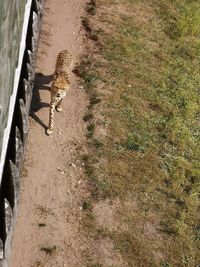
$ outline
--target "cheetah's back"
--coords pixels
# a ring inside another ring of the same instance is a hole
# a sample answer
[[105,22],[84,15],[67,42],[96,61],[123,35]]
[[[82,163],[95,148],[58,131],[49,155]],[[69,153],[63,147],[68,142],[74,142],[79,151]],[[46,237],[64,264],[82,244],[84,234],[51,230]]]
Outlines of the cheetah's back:
[[59,53],[57,57],[55,70],[55,74],[64,73],[69,73],[69,72],[71,69],[73,65],[72,55],[66,50],[64,50],[60,52]]

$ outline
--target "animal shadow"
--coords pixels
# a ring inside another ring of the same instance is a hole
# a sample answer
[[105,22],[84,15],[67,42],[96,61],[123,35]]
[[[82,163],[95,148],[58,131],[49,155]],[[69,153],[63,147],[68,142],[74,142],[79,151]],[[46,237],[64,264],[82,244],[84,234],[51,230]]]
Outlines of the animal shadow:
[[44,75],[41,73],[36,73],[35,78],[35,85],[34,85],[32,98],[30,110],[30,116],[40,125],[41,125],[46,131],[47,127],[36,114],[36,112],[45,107],[49,107],[49,103],[42,102],[40,96],[40,91],[42,90],[46,90],[50,91],[50,87],[49,84],[52,80],[53,78],[53,74],[49,75]]

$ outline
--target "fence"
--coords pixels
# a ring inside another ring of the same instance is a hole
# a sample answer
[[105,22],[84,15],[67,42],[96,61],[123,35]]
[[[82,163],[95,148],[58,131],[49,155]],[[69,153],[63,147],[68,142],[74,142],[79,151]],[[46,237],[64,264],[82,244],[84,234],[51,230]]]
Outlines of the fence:
[[14,73],[16,66],[17,61],[20,42],[20,39],[24,14],[24,10],[26,1],[24,0],[19,2],[17,1],[9,1],[3,0],[5,1],[0,1],[0,64],[1,68],[0,75],[0,132],[0,150],[2,145],[4,129],[6,128],[8,113],[10,96],[12,95],[13,83]]
[[41,21],[41,17],[44,0],[20,0],[4,1],[0,0],[0,62],[1,66],[0,75],[0,162],[0,266],[4,267],[7,266],[10,252],[11,240],[12,232],[16,216],[17,205],[19,193],[20,181],[20,171],[22,163],[24,150],[28,129],[28,117],[32,95],[33,84],[34,84],[36,53]]

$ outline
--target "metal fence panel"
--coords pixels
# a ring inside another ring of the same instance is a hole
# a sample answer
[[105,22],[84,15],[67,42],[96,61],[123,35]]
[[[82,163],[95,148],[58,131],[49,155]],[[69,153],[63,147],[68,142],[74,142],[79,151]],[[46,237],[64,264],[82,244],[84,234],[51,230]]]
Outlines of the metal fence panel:
[[24,151],[28,129],[28,117],[34,83],[36,54],[41,23],[42,11],[45,0],[0,0],[0,160],[0,251],[0,267],[8,267],[11,244],[12,233],[16,218],[17,205],[18,201],[20,184],[20,171],[22,164]]
[[26,0],[1,0],[0,3],[0,152],[2,145],[2,140],[3,132],[7,124],[7,118],[8,114],[9,104],[10,97],[12,93],[15,69],[17,65],[19,48],[21,37],[22,25],[24,17],[24,11]]

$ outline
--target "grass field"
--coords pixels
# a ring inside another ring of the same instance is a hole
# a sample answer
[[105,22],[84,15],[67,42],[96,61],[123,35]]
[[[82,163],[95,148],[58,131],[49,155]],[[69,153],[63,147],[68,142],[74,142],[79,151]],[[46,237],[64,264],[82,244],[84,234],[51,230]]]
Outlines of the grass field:
[[[159,266],[166,267],[189,266],[200,267],[200,159],[200,108],[200,2],[193,0],[159,0],[91,0],[87,6],[87,16],[82,19],[90,47],[87,54],[79,67],[79,74],[83,79],[85,89],[88,93],[90,101],[87,112],[83,119],[87,122],[88,135],[88,154],[83,156],[85,163],[87,176],[91,192],[91,196],[82,204],[85,211],[85,220],[84,227],[93,238],[107,238],[113,242],[114,249],[120,253],[128,266]],[[96,224],[93,206],[100,201],[109,199],[115,208],[117,229],[109,229],[106,224],[100,227]],[[98,262],[90,266],[104,266]],[[116,200],[121,204],[115,206]]]

